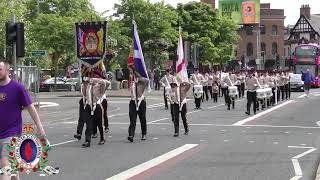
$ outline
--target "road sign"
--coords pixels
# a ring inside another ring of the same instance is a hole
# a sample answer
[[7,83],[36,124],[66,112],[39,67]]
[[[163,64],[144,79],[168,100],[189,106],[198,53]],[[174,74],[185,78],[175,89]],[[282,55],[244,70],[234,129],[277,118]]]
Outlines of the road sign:
[[33,57],[42,57],[47,56],[47,51],[43,50],[36,50],[31,52]]

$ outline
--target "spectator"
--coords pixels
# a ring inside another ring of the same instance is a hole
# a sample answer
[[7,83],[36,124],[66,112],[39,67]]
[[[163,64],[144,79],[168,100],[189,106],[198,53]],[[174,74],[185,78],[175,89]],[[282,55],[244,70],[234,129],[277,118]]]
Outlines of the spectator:
[[306,72],[304,72],[301,70],[302,75],[302,79],[304,82],[304,90],[307,98],[309,96],[309,92],[311,87],[311,83],[314,81],[314,77],[310,74],[310,70],[308,68]]
[[155,90],[160,90],[160,85],[159,81],[160,83],[161,73],[159,65],[157,68],[153,70],[154,76]]

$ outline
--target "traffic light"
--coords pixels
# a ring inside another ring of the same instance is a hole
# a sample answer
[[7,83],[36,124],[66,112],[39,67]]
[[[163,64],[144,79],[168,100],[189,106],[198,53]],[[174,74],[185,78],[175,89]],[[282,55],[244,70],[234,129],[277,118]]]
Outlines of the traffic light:
[[16,27],[16,23],[8,22],[6,22],[6,43],[7,45],[11,45],[16,41],[17,35]]
[[25,55],[25,47],[24,28],[24,23],[17,23],[7,22],[6,25],[6,43],[7,47],[10,46],[12,46],[15,42],[16,44],[16,53],[17,57],[24,57]]

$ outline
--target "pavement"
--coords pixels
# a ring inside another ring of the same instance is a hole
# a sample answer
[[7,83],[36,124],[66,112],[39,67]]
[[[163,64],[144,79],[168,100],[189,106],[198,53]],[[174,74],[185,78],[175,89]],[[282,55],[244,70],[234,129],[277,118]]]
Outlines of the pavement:
[[[242,180],[315,180],[320,158],[319,150],[320,146],[319,125],[320,89],[313,89],[310,97],[304,97],[302,92],[293,92],[290,100],[282,101],[277,105],[251,116],[245,115],[246,99],[237,100],[235,109],[228,111],[222,98],[215,104],[212,100],[202,103],[202,110],[194,110],[194,102],[191,98],[188,102],[188,118],[190,129],[190,135],[183,135],[184,130],[181,121],[180,130],[180,135],[177,139],[173,137],[173,126],[169,111],[164,109],[162,91],[147,95],[147,112],[148,130],[147,141],[141,141],[141,128],[137,124],[135,141],[131,144],[127,140],[127,130],[129,125],[128,108],[129,97],[123,96],[108,96],[109,106],[108,112],[110,127],[110,131],[107,135],[107,143],[102,146],[97,145],[98,140],[94,139],[90,148],[85,149],[81,147],[83,140],[78,141],[73,138],[76,128],[78,116],[78,102],[80,97],[72,96],[68,93],[44,93],[40,95],[40,101],[52,104],[40,106],[39,112],[49,139],[54,149],[49,153],[50,164],[61,168],[60,174],[54,176],[40,177],[36,174],[28,175],[22,174],[20,179],[27,180],[47,179],[74,180],[115,180],[129,179],[138,180],[142,179],[151,180]],[[26,122],[31,121],[28,115],[24,113],[23,117]]]

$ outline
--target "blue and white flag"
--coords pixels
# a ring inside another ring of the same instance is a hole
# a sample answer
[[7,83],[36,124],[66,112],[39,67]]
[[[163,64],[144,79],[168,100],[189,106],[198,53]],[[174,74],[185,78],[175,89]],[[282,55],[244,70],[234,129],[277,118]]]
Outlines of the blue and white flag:
[[136,22],[133,19],[132,23],[133,23],[134,41],[134,65],[136,74],[140,77],[146,78],[149,79],[146,67],[142,50],[138,33],[137,28]]

